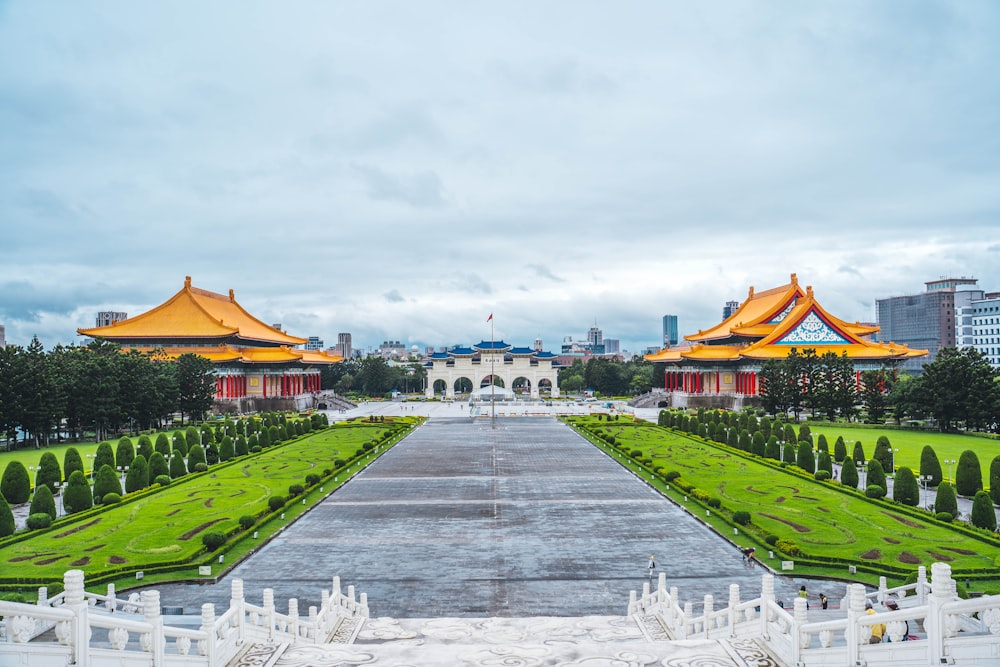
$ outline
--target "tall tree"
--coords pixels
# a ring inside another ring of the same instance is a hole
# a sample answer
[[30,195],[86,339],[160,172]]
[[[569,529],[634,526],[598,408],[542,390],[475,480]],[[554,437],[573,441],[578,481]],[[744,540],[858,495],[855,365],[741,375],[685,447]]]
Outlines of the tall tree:
[[202,416],[210,410],[215,396],[215,379],[212,373],[213,363],[206,358],[193,354],[188,353],[178,356],[175,363],[178,393],[178,406],[182,415],[187,414],[190,418]]
[[868,423],[881,423],[884,419],[887,412],[889,402],[888,397],[894,384],[893,374],[885,369],[861,371],[861,389],[859,398],[864,406]]
[[961,421],[970,429],[980,428],[991,419],[995,420],[998,415],[990,413],[997,402],[997,393],[1000,387],[995,381],[996,373],[982,355],[973,348],[944,348],[937,355],[934,361],[924,366],[924,372],[918,380],[917,402],[937,420],[939,429],[943,431],[954,430]]

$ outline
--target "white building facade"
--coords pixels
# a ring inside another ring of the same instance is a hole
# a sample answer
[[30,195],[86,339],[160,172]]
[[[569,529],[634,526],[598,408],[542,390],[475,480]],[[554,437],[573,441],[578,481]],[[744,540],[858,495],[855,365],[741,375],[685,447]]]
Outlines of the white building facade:
[[540,399],[543,395],[554,398],[559,396],[557,375],[559,366],[554,354],[525,347],[514,347],[502,341],[484,341],[470,347],[459,347],[446,352],[435,353],[429,356],[425,366],[427,370],[427,387],[425,393],[427,398],[442,397],[453,400],[457,394],[466,394],[491,384],[528,395],[533,399]]
[[971,305],[972,315],[972,346],[985,357],[992,367],[1000,369],[1000,293],[988,293],[985,299],[973,301]]

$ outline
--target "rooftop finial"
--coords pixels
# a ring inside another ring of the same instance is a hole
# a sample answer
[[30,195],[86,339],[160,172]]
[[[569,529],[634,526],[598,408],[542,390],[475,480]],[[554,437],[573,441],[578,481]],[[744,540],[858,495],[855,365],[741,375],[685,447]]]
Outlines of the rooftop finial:
[[235,298],[234,291],[235,290],[231,289],[229,291],[229,298],[231,302],[235,302]]
[[185,280],[184,287],[187,289],[191,288],[191,277],[186,275]]
[[797,274],[795,273],[791,273],[790,279],[792,284],[797,284]]
[[811,285],[810,285],[808,286],[807,287],[807,295],[809,298],[813,298],[813,289]]
[[749,288],[748,298],[753,298],[754,294],[754,287],[752,284]]

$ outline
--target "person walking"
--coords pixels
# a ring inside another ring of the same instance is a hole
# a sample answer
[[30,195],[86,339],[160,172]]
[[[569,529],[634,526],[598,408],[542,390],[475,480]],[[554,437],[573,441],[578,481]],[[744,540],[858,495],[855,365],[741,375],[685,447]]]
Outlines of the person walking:
[[825,610],[828,609],[828,599],[826,595],[822,593],[819,596],[821,604],[821,608]]
[[798,597],[806,599],[807,611],[809,608],[808,597],[808,593],[805,585],[802,585],[798,592]]
[[[881,643],[882,641],[885,630],[885,624],[873,624],[871,627],[871,636],[869,639],[869,644],[874,644]],[[865,606],[866,614],[871,615],[878,613],[874,610],[870,601],[866,601]]]

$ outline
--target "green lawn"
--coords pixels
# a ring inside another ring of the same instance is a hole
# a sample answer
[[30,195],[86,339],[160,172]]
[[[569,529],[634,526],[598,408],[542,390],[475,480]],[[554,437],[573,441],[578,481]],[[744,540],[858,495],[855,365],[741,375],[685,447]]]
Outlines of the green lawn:
[[[647,469],[662,468],[663,475],[673,470],[681,474],[670,493],[675,500],[688,496],[688,503],[693,505],[694,492],[678,492],[679,485],[689,485],[721,501],[725,514],[740,510],[749,511],[759,539],[767,533],[795,543],[802,552],[799,558],[839,559],[860,564],[887,565],[915,572],[917,566],[940,561],[948,562],[955,571],[988,568],[1000,576],[1000,562],[995,561],[1000,543],[995,540],[985,543],[935,520],[926,513],[889,502],[874,502],[833,482],[818,483],[810,477],[796,475],[756,457],[650,424],[622,420],[610,423],[588,418],[566,420],[600,434],[614,435],[617,449],[627,460],[634,449],[642,450],[639,459],[652,459]],[[835,565],[841,574],[844,566]]]
[[[878,438],[883,435],[888,438],[893,449],[899,450],[895,455],[895,465],[910,467],[915,474],[919,474],[921,452],[924,446],[931,446],[941,462],[943,474],[947,481],[950,467],[943,461],[958,460],[963,451],[970,450],[976,453],[981,466],[984,486],[989,489],[989,470],[992,459],[1000,455],[1000,440],[961,434],[905,430],[860,428],[843,425],[830,426],[810,424],[814,444],[821,433],[826,436],[831,454],[838,436],[843,437],[849,455],[853,450],[854,442],[858,441],[862,443],[866,457],[871,458]],[[954,475],[955,466],[951,466],[951,474]]]
[[[393,429],[392,423],[347,422],[319,431],[225,464],[220,464],[199,475],[185,476],[156,491],[137,494],[138,500],[60,520],[52,528],[19,540],[20,533],[0,541],[0,557],[4,577],[60,580],[65,569],[82,569],[89,581],[105,572],[124,569],[133,571],[195,559],[203,550],[201,536],[205,531],[236,532],[242,515],[260,516],[268,514],[267,501],[272,495],[288,496],[290,484],[305,484],[306,475],[335,469],[334,459],[351,460],[359,448]],[[345,481],[358,467],[338,470],[323,482],[326,493]],[[318,501],[321,496],[314,492],[306,502]]]

